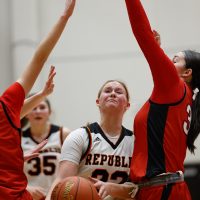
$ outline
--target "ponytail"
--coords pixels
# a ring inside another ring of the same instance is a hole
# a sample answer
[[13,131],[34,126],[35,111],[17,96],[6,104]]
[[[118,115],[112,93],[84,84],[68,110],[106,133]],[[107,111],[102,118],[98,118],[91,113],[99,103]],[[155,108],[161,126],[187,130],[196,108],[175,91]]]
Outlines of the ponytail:
[[194,143],[200,132],[200,91],[199,93],[200,87],[200,53],[195,51],[189,50],[187,50],[183,51],[183,52],[185,56],[186,67],[188,70],[188,68],[192,69],[192,79],[190,83],[192,89],[194,93],[193,97],[193,101],[191,109],[192,111],[192,115],[190,127],[189,132],[188,130],[187,143],[188,148],[192,154],[196,148],[194,144]]
[[194,142],[198,136],[200,132],[200,93],[199,91],[196,95],[195,101],[194,99],[192,105],[192,106],[191,110],[192,108],[192,115],[190,127],[187,138],[187,144],[188,148],[190,151],[190,152],[194,154],[194,151],[196,148],[194,144]]

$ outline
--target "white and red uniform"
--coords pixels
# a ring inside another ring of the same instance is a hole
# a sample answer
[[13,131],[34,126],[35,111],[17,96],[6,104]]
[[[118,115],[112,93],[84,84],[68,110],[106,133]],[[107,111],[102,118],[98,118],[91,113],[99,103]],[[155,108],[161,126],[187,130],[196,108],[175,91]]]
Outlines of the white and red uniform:
[[[41,187],[47,192],[55,179],[58,168],[58,165],[60,157],[62,142],[63,141],[62,137],[62,127],[60,127],[56,125],[51,124],[49,135],[47,136],[48,142],[45,146],[40,152],[39,156],[28,161],[24,163],[24,171],[27,177],[29,186],[37,186]],[[39,143],[35,141],[31,134],[30,128],[29,128],[23,132],[22,141],[22,147],[24,152],[29,151],[35,148]]]
[[61,161],[67,160],[79,165],[78,176],[86,177],[90,176],[106,182],[122,183],[126,181],[129,175],[131,158],[132,156],[134,139],[132,131],[122,127],[122,131],[120,137],[116,139],[116,142],[111,142],[111,140],[116,138],[109,138],[109,136],[105,134],[97,122],[89,125],[91,133],[91,148],[87,156],[82,159],[81,158],[87,149],[89,144],[89,138],[85,128],[80,128],[70,133],[66,139],[63,145],[61,155]]

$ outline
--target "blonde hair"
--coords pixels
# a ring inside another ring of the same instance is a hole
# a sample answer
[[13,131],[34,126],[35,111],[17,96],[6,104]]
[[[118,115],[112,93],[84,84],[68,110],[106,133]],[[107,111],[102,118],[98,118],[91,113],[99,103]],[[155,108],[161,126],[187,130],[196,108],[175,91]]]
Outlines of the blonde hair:
[[99,98],[105,85],[108,83],[113,82],[117,82],[122,85],[126,92],[126,96],[129,103],[130,99],[130,97],[128,89],[125,83],[119,80],[109,80],[105,82],[101,87],[98,93],[98,96],[97,97]]

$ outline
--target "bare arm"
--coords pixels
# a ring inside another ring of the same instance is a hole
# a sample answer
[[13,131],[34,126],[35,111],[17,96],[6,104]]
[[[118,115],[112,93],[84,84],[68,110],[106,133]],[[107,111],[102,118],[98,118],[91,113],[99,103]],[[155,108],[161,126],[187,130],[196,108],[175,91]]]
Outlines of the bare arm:
[[56,185],[58,183],[64,179],[65,178],[71,176],[77,176],[78,174],[79,165],[82,154],[83,153],[84,145],[87,145],[87,139],[88,135],[82,127],[71,132],[67,138],[65,140],[62,147],[59,166],[57,176],[50,189],[47,196],[46,200],[50,200],[51,194],[53,190],[53,189]]
[[76,176],[78,172],[78,165],[73,163],[74,162],[66,161],[61,161],[59,165],[58,173],[56,178],[53,183],[47,195],[46,200],[51,200],[51,194],[55,186],[61,181],[65,178],[71,176]]
[[47,36],[40,44],[36,50],[36,51],[30,62],[23,73],[21,77],[17,80],[22,86],[24,88],[25,94],[28,94],[39,74],[43,66],[49,55],[53,49],[61,35],[69,18],[72,14],[74,9],[75,1],[76,0],[66,0],[66,4],[65,7],[64,12],[61,16],[58,21],[50,32]]
[[30,97],[25,100],[20,114],[20,118],[22,118],[28,113],[42,101],[50,94],[53,92],[54,86],[53,80],[56,73],[55,72],[55,67],[51,66],[50,72],[49,73],[48,80],[46,82],[45,86],[41,91]]
[[48,141],[46,140],[43,141],[36,146],[36,148],[32,149],[34,150],[29,151],[24,154],[24,161],[27,161],[35,157],[39,156],[39,151],[46,145]]

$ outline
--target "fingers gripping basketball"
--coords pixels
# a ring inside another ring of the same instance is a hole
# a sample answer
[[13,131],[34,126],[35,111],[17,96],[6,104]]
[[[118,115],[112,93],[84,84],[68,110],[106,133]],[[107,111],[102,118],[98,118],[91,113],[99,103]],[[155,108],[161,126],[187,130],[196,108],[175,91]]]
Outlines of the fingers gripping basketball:
[[100,197],[99,197],[95,187],[93,185],[90,181],[84,178],[76,176],[72,176],[74,177],[68,177],[56,185],[53,191],[51,196],[51,200],[100,200]]

